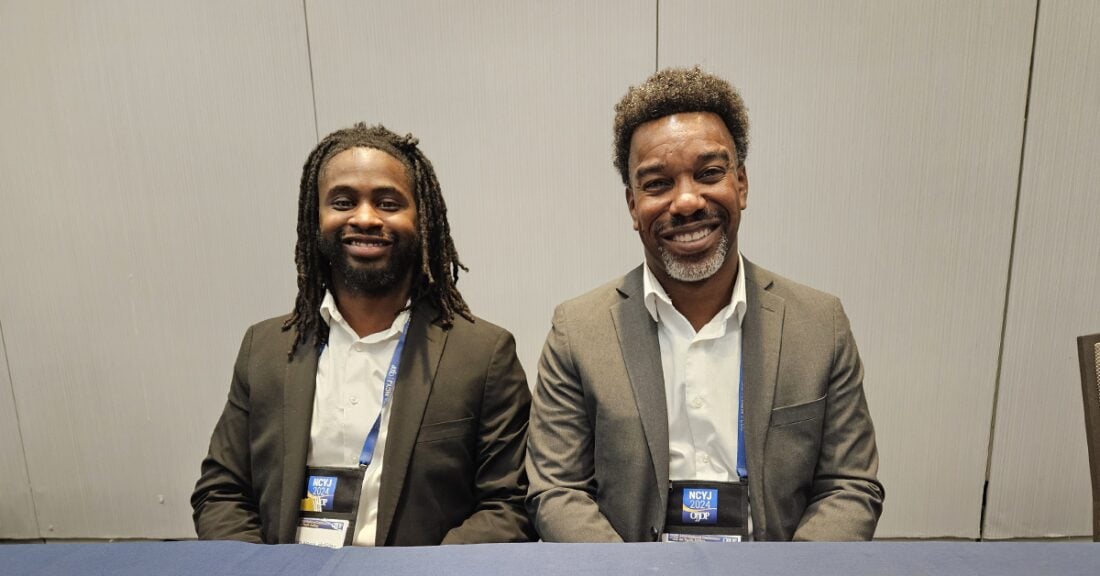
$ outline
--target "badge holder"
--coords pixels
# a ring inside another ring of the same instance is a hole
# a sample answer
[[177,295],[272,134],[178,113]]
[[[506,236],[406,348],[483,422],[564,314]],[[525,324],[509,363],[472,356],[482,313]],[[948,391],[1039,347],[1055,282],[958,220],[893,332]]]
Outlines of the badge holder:
[[665,532],[660,539],[665,542],[739,542],[750,539],[748,528],[748,504],[747,483],[729,483],[686,481],[673,481],[671,485],[667,506]]
[[295,542],[332,548],[338,548],[351,545],[354,536],[364,475],[366,468],[309,467],[307,471],[306,494],[301,503]]
[[[365,472],[372,461],[382,422],[382,413],[380,411],[364,441],[357,468],[329,467],[307,467],[306,493],[301,503],[295,542],[333,548],[351,545],[354,537]],[[411,320],[411,314],[407,316],[384,379],[381,405],[384,412],[396,384],[401,356]]]

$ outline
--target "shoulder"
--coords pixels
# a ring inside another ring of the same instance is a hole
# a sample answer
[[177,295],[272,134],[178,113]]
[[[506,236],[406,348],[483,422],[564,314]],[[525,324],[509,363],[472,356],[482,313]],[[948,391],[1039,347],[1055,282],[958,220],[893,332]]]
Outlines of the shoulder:
[[[434,326],[428,332],[429,348],[443,344],[437,372],[440,377],[437,383],[448,382],[450,393],[461,396],[456,385],[463,382],[478,388],[484,383],[499,387],[513,386],[527,391],[526,380],[516,352],[515,339],[509,331],[491,322],[475,316],[468,319],[457,315],[449,328]],[[475,396],[482,396],[479,391]]]
[[289,313],[253,323],[248,329],[253,338],[261,338],[266,339],[273,338],[277,338],[283,335],[289,340],[295,332],[293,328],[284,330],[283,326],[290,317]]
[[640,266],[629,272],[583,294],[567,300],[559,305],[555,312],[555,319],[562,317],[587,317],[599,311],[607,309],[631,298],[638,298],[640,303],[642,296],[642,267]]
[[445,329],[448,333],[448,339],[458,338],[464,340],[488,342],[496,342],[502,339],[512,339],[512,335],[508,330],[472,314],[472,320],[456,314],[451,326]]
[[265,333],[283,332],[282,327],[290,317],[290,314],[286,314],[270,318],[252,324],[249,328],[249,330],[255,333]]
[[469,318],[456,314],[448,327],[441,324],[438,309],[428,303],[419,303],[414,308],[411,334],[428,339],[429,347],[442,345],[443,362],[458,362],[462,364],[473,366],[500,356],[515,357],[515,341],[513,335],[507,330],[491,322],[471,314]]
[[745,274],[748,294],[758,291],[763,291],[782,298],[788,306],[805,307],[813,308],[818,307],[831,308],[839,304],[839,300],[836,296],[795,281],[757,265],[745,259]]
[[252,325],[247,329],[242,346],[249,349],[251,355],[281,354],[284,358],[290,348],[297,333],[294,328],[282,329],[289,317],[289,313],[258,322]]
[[785,317],[784,325],[792,330],[783,331],[788,335],[802,335],[816,340],[829,339],[839,334],[850,333],[849,321],[839,298],[829,293],[813,288],[752,264],[746,260],[746,275],[748,310],[750,314],[760,308],[775,310],[782,309]]

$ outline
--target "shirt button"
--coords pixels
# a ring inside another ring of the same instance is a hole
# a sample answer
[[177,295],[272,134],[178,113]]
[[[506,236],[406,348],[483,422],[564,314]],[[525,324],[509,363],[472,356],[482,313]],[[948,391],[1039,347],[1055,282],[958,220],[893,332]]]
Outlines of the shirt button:
[[692,402],[691,406],[696,409],[700,408],[704,405],[704,401],[702,397],[697,396]]
[[699,456],[700,463],[701,462],[705,464],[708,464],[710,461],[709,454],[708,456],[705,452]]
[[358,400],[357,396],[350,396],[349,398],[349,402],[353,405],[357,405],[358,404]]

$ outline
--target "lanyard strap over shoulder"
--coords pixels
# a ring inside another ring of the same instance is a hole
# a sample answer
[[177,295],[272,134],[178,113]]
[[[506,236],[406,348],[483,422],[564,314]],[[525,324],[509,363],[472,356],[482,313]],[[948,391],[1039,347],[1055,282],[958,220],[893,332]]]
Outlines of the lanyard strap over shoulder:
[[380,430],[382,414],[391,398],[397,379],[402,352],[411,319],[411,315],[406,320],[405,324],[396,347],[384,380],[381,406],[379,414],[376,418],[365,440],[359,459],[360,466],[366,468],[372,461]]
[[744,419],[744,415],[743,398],[744,394],[743,375],[743,349],[742,356],[741,367],[739,367],[739,386],[738,409],[738,428],[737,457],[736,470],[738,475],[741,480],[747,479],[747,464],[744,429],[743,423]]

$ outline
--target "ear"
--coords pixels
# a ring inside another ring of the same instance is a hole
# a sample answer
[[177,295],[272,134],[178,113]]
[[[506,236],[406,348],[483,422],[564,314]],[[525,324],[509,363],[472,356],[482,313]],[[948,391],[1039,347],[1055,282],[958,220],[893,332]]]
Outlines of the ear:
[[640,229],[636,208],[634,195],[630,187],[626,186],[624,189],[626,201],[630,212],[634,230],[637,231]]
[[749,186],[746,167],[745,167],[744,163],[737,168],[736,175],[736,183],[735,183],[740,210],[745,210],[747,207],[747,198]]

